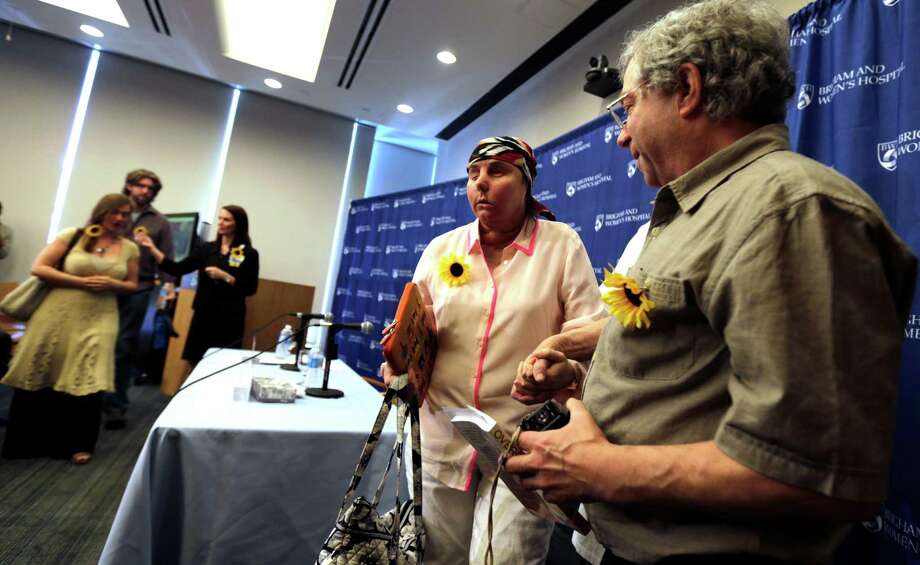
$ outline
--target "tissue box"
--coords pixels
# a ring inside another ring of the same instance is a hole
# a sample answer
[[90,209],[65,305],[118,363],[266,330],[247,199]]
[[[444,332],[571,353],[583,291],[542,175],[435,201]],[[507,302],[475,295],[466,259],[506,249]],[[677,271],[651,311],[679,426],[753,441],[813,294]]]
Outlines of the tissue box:
[[295,386],[288,381],[271,377],[254,377],[252,380],[252,394],[255,399],[261,402],[289,403],[293,403],[297,395],[297,390]]

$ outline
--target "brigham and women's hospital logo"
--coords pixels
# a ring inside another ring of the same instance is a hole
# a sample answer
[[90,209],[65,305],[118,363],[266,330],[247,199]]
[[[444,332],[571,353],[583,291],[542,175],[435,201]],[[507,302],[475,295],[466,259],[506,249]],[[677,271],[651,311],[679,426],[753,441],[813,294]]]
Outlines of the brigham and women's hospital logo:
[[819,105],[830,104],[838,94],[860,87],[884,85],[899,79],[906,67],[902,60],[897,67],[892,68],[884,64],[870,64],[857,67],[834,74],[830,83],[819,86],[809,83],[803,83],[800,87],[797,98],[796,107],[801,111],[810,106],[815,99]]
[[798,96],[797,107],[800,111],[809,106],[812,101],[814,92],[814,85],[805,83],[801,87]]
[[877,147],[877,155],[879,164],[885,169],[889,171],[894,171],[897,167],[897,143],[896,140],[887,142],[879,143]]
[[789,43],[790,47],[794,47],[803,46],[808,44],[808,39],[813,36],[827,36],[831,34],[836,24],[840,22],[843,18],[845,14],[840,13],[836,14],[828,14],[828,17],[819,16],[811,19],[803,25],[791,29]]
[[920,129],[915,129],[901,132],[895,140],[883,142],[877,144],[877,158],[881,167],[888,171],[896,171],[899,157],[920,152]]
[[609,144],[619,136],[621,132],[621,128],[617,125],[611,125],[606,128],[604,132],[604,140],[605,144]]

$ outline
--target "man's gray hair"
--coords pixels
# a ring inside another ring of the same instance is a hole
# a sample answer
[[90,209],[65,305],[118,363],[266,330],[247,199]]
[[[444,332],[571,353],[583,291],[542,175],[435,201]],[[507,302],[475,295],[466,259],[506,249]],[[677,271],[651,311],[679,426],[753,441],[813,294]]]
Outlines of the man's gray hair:
[[794,75],[789,64],[789,23],[771,6],[758,0],[707,0],[671,12],[645,28],[630,33],[619,61],[621,72],[631,63],[638,66],[638,84],[646,84],[653,90],[668,94],[676,92],[678,67],[685,63],[693,63],[700,69],[703,81],[702,98],[706,114],[716,120],[738,118],[759,124],[783,122],[787,101],[795,91]]

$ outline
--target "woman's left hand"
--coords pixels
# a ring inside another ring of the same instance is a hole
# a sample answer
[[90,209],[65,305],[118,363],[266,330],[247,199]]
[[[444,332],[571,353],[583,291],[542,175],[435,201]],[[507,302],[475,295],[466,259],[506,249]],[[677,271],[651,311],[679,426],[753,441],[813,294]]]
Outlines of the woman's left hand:
[[145,231],[139,231],[133,234],[134,240],[138,245],[151,249],[155,248],[155,245],[150,237]]
[[209,266],[205,268],[206,274],[212,279],[218,279],[231,284],[234,279],[230,274],[217,267],[213,266]]
[[205,268],[206,274],[212,279],[226,279],[228,274],[220,268],[213,266],[209,266]]

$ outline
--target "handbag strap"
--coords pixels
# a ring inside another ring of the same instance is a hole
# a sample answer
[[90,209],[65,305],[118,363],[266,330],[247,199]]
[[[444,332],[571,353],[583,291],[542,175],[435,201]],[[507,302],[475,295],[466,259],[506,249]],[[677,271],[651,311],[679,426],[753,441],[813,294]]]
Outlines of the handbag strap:
[[[407,401],[411,424],[412,444],[412,451],[411,455],[413,474],[413,511],[415,519],[416,531],[420,537],[422,530],[422,464],[420,431],[419,410],[418,397],[414,397]],[[420,543],[418,547],[423,547]]]
[[[397,477],[401,477],[401,465],[403,453],[402,433],[404,429],[406,415],[409,416],[411,425],[413,482],[412,489],[413,513],[415,517],[416,533],[421,537],[422,527],[422,465],[419,408],[419,398],[408,385],[409,383],[408,374],[399,376],[390,388],[397,391],[396,396],[401,402],[400,418],[398,418],[399,434],[399,460]],[[397,484],[397,519],[401,521],[401,516],[398,515],[400,507],[399,500],[399,478]],[[422,547],[421,543],[417,547]]]
[[378,442],[390,410],[391,404],[396,394],[396,390],[389,388],[385,393],[384,398],[373,427],[367,439],[345,495],[337,518],[341,519],[348,505],[354,497],[357,488],[366,470],[368,464],[375,448]]
[[[406,416],[406,405],[399,402],[398,396],[391,401],[397,406],[397,436],[392,450],[391,450],[386,468],[380,480],[373,499],[372,503],[376,508],[384,490],[394,457],[396,457],[397,463],[397,477],[400,477],[404,439],[404,431]],[[397,478],[396,491],[396,506],[399,507],[399,487],[400,483]]]
[[[396,444],[391,452],[386,470],[376,491],[373,502],[375,507],[379,502],[392,461],[393,455],[397,456],[396,517],[394,535],[397,536],[400,522],[399,484],[403,451],[403,432],[407,414],[411,424],[413,481],[413,510],[417,535],[421,537],[422,527],[422,469],[419,406],[416,397],[405,398],[406,386],[408,379],[407,375],[401,375],[397,383],[387,389],[373,427],[368,437],[344,498],[338,514],[338,521],[342,520],[346,509],[353,499],[382,433],[391,406],[397,403],[397,435]],[[398,403],[397,398],[402,398],[402,404]]]
[[[391,555],[391,562],[399,545],[400,527],[402,523],[400,493],[403,445],[404,429],[407,408],[405,403],[400,403],[397,397],[397,435],[396,444],[393,451],[396,455],[397,459],[396,487],[395,498],[394,516],[392,532],[392,542],[388,549]],[[383,476],[374,500],[374,506],[377,506],[386,479],[386,475]]]
[[55,265],[55,268],[60,271],[64,271],[64,263],[66,259],[70,252],[79,240],[83,234],[84,230],[83,228],[78,228],[72,237],[69,243],[65,252]]

